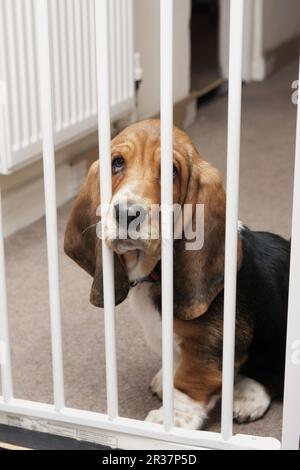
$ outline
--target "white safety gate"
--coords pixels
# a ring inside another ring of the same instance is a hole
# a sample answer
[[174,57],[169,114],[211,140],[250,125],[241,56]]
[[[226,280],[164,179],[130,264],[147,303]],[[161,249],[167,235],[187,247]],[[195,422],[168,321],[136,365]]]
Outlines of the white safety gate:
[[[16,424],[46,430],[58,434],[80,437],[102,436],[103,443],[125,449],[196,449],[298,449],[300,432],[300,366],[295,354],[300,342],[300,231],[300,112],[298,117],[297,132],[295,185],[290,294],[286,370],[286,380],[282,444],[275,439],[233,434],[234,337],[235,333],[237,241],[239,186],[240,135],[242,82],[242,48],[244,0],[231,0],[230,29],[230,78],[229,83],[227,213],[225,278],[225,298],[222,415],[222,430],[220,434],[207,432],[183,430],[173,427],[173,265],[172,222],[171,211],[173,187],[173,154],[172,150],[173,106],[173,59],[173,0],[161,0],[161,124],[162,146],[162,221],[162,290],[164,422],[163,426],[119,417],[118,406],[113,257],[103,242],[103,259],[105,306],[106,367],[107,383],[107,415],[72,409],[65,407],[60,309],[55,182],[54,137],[54,106],[52,102],[52,79],[49,16],[50,0],[35,0],[38,34],[38,59],[43,139],[44,173],[46,208],[51,327],[53,367],[54,405],[19,400],[14,398],[11,371],[2,218],[0,213],[0,338],[2,346],[2,396],[0,400],[1,423],[8,419]],[[109,30],[108,11],[112,0],[95,0],[95,17],[98,78],[97,82],[99,119],[101,182],[101,198],[103,205],[111,200],[110,103]],[[120,4],[129,3],[132,9],[132,0],[120,0]]]

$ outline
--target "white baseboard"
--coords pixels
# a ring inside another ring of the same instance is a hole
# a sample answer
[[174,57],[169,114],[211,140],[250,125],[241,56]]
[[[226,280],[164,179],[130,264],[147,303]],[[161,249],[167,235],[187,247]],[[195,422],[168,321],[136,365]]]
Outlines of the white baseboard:
[[262,57],[254,60],[253,59],[252,66],[252,80],[257,81],[261,81],[265,80],[267,73],[267,68],[266,61],[264,57]]
[[[42,177],[30,181],[25,185],[3,194],[3,214],[4,236],[6,237],[31,224],[45,215],[44,192],[44,187],[43,178]],[[56,169],[56,189],[57,207],[60,207],[69,200],[76,196],[85,178],[87,167],[86,160],[74,165],[67,163],[60,166]]]

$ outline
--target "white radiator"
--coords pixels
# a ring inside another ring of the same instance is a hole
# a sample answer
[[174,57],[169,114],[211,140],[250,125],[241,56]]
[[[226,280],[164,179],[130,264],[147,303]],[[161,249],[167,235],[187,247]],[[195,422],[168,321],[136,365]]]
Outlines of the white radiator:
[[[41,130],[37,73],[37,43],[34,4],[34,0],[0,0],[0,173],[8,173],[31,161],[41,153]],[[93,0],[50,0],[51,47],[53,76],[54,130],[56,146],[61,146],[86,135],[97,128],[97,92],[95,32],[95,8]],[[109,0],[111,96],[111,111],[113,119],[133,109],[134,104],[133,50],[132,29],[132,0]]]

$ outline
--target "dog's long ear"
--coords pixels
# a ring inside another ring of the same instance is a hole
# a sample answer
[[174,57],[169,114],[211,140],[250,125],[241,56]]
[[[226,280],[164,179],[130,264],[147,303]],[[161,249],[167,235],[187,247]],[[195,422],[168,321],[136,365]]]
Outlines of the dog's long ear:
[[[97,307],[104,307],[103,290],[102,253],[102,242],[97,236],[97,226],[99,219],[96,214],[100,203],[100,196],[98,162],[92,165],[86,180],[76,200],[69,219],[66,230],[64,244],[65,253],[94,278],[91,290],[90,299],[91,303]],[[116,305],[122,303],[126,298],[128,294],[130,286],[126,271],[117,255],[116,254],[114,259],[115,271],[115,293]]]
[[[175,240],[174,269],[174,313],[176,317],[186,320],[192,320],[204,314],[208,309],[215,298],[224,288],[225,231],[226,207],[226,198],[222,179],[218,171],[202,159],[195,149],[190,166],[190,179],[185,204],[191,204],[193,208],[193,230],[196,230],[196,203],[204,206],[204,241],[202,249],[195,251],[187,251],[187,240]],[[241,241],[239,238],[238,270],[241,266],[242,258],[242,250]]]

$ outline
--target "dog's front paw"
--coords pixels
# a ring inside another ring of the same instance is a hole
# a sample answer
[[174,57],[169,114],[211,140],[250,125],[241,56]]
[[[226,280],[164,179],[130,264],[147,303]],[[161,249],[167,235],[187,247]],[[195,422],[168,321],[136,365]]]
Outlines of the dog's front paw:
[[239,424],[255,421],[263,417],[270,407],[271,399],[264,386],[252,379],[244,377],[239,377],[235,386],[234,401],[234,418]]
[[[192,430],[196,430],[201,429],[207,416],[205,406],[193,400],[185,394],[175,389],[174,394],[174,426],[176,427],[188,429]],[[147,415],[146,422],[151,422],[157,424],[163,424],[164,418],[163,407],[159,408],[161,409],[153,410]]]
[[160,370],[154,377],[149,387],[153,395],[155,395],[162,399],[163,391],[163,383],[162,385],[163,379],[163,373],[161,368]]
[[149,412],[145,420],[147,422],[149,422],[157,424],[163,424],[164,418],[163,411],[163,407],[162,407],[159,409],[153,410]]
[[[174,426],[180,428],[188,429],[193,430],[199,430],[203,425],[204,420],[201,412],[199,416],[196,412],[195,414],[181,412],[177,410],[174,410]],[[147,415],[146,421],[157,424],[163,424],[164,418],[163,407],[159,408],[161,409],[153,410]]]

